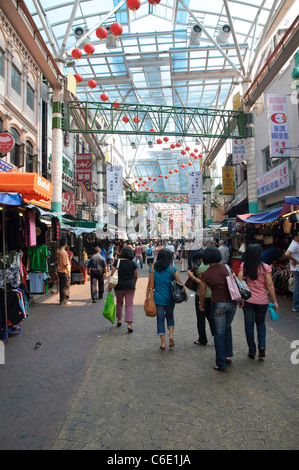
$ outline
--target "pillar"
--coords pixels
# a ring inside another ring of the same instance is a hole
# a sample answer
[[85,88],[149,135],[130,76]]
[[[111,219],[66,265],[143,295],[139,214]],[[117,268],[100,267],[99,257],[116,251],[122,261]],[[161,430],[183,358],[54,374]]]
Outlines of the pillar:
[[97,211],[98,219],[99,221],[103,221],[104,215],[104,187],[103,182],[104,168],[103,161],[100,157],[97,160]]
[[206,225],[209,225],[212,221],[211,208],[211,183],[210,170],[205,165],[204,176],[203,174],[206,197],[205,203],[206,207]]
[[[244,106],[245,130],[245,140],[246,154],[247,170],[248,192],[248,199],[249,213],[258,213],[257,185],[256,160],[255,147],[254,128],[252,119],[247,119],[251,112],[251,108],[248,106]],[[242,83],[243,87],[243,95],[246,92],[250,84],[249,80]]]

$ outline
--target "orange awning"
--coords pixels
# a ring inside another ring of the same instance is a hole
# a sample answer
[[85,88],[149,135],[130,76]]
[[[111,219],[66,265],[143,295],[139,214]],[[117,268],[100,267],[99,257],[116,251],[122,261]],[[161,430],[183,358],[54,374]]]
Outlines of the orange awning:
[[23,200],[27,203],[33,204],[50,209],[51,209],[52,187],[52,183],[37,173],[14,173],[0,172],[0,192],[13,192],[21,194]]

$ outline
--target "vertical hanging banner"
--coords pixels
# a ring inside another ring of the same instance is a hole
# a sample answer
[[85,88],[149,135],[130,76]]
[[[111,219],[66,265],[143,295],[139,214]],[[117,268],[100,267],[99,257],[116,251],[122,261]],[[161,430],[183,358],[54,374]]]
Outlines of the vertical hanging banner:
[[108,166],[106,171],[107,183],[107,204],[119,204],[123,203],[123,195],[122,172],[122,166]]
[[[237,138],[232,140],[232,158],[233,164],[239,164],[245,160],[246,160],[246,150],[245,139],[239,139]],[[237,130],[235,130],[233,134],[237,134]]]
[[289,134],[288,119],[287,100],[286,95],[280,94],[269,94],[267,98],[268,98],[269,127],[270,133],[270,153],[271,157],[290,157],[290,147]]
[[84,194],[87,203],[92,204],[96,202],[92,187],[92,153],[87,153],[85,154],[76,154],[76,182],[81,188]]
[[189,204],[203,204],[203,193],[202,176],[202,172],[200,171],[192,171],[188,173],[189,195]]
[[227,167],[222,167],[222,174],[223,194],[225,195],[233,195],[234,193],[233,173],[233,167],[231,166],[225,166]]

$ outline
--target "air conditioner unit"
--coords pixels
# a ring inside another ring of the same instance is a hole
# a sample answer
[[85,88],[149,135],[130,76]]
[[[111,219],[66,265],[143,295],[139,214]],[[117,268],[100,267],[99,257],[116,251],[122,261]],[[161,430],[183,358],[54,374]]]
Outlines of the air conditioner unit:
[[[75,37],[77,41],[81,39],[81,37],[87,33],[89,29],[83,26],[77,26],[73,28],[73,32]],[[89,40],[86,36],[86,39],[79,45],[83,45],[89,42]]]
[[197,24],[196,24],[194,25],[193,25],[190,36],[190,45],[199,45],[200,43],[200,39],[202,32],[202,31],[201,27]]
[[106,48],[109,49],[115,49],[118,47],[118,43],[117,38],[113,35],[112,34],[110,30],[110,29],[109,25],[106,29],[108,33],[107,37],[106,38]]
[[224,24],[220,29],[219,33],[217,37],[217,40],[218,44],[223,44],[227,43],[228,39],[230,35],[231,29],[229,25],[228,24]]

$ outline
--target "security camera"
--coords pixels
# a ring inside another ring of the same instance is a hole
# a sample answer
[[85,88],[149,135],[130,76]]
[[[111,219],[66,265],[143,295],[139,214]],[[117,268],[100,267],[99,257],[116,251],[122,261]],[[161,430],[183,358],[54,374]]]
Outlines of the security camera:
[[231,29],[229,25],[228,24],[224,24],[220,29],[219,33],[217,37],[217,42],[220,44],[228,43],[227,42],[230,35]]
[[200,38],[202,33],[202,29],[198,24],[194,24],[196,25],[193,25],[190,36],[190,45],[199,45],[200,43]]
[[131,142],[132,149],[133,148],[137,147],[136,146],[136,143],[135,142]]

